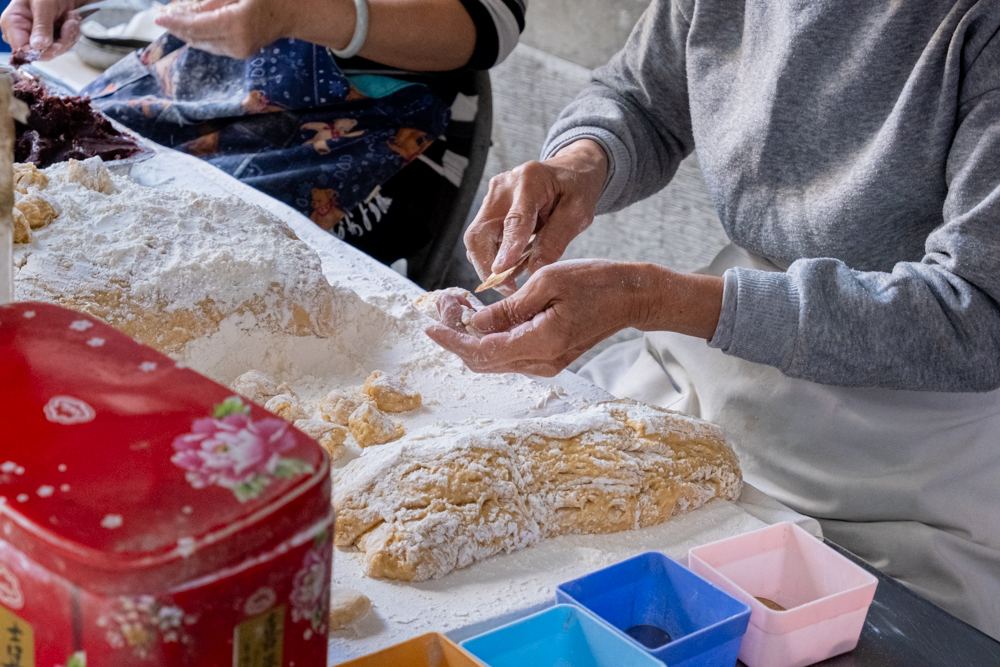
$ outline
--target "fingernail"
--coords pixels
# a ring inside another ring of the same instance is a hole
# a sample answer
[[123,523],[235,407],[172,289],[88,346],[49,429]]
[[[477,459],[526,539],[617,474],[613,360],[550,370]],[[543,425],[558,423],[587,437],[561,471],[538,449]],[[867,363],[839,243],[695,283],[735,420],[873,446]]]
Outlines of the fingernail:
[[473,326],[480,331],[488,332],[493,330],[494,320],[492,313],[489,309],[479,310],[472,318],[471,321]]
[[40,35],[35,35],[30,38],[30,46],[35,49],[42,49],[48,46],[44,37]]
[[495,258],[494,262],[491,269],[495,272],[502,269],[506,261],[507,255],[507,250],[503,248],[500,249]]

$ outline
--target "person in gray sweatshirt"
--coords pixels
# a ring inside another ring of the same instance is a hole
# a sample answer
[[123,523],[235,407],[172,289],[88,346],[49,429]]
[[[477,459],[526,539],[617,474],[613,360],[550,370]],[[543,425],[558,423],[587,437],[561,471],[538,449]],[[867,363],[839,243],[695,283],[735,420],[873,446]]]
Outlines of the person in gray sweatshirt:
[[[1000,0],[905,0],[891,3],[854,0],[653,0],[622,51],[603,67],[552,127],[541,159],[494,178],[483,207],[465,235],[469,256],[482,278],[516,265],[534,233],[530,279],[518,290],[511,277],[500,288],[509,297],[475,315],[472,325],[490,334],[478,339],[440,325],[427,333],[478,371],[553,375],[600,340],[629,325],[648,332],[644,339],[612,347],[584,368],[583,374],[614,393],[680,408],[724,425],[731,435],[747,480],[794,509],[819,519],[826,535],[990,635],[1000,636],[1000,242]],[[592,260],[557,262],[570,241],[589,226],[595,214],[621,209],[662,189],[691,151],[696,151],[711,196],[732,243],[704,272],[683,275],[661,266]]]

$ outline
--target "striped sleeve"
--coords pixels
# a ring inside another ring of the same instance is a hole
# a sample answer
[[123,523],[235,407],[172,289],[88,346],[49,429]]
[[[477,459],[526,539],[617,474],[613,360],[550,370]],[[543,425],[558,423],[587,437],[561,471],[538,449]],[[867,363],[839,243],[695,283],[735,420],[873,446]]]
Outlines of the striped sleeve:
[[474,52],[466,67],[470,69],[483,70],[491,68],[505,59],[515,47],[525,26],[525,13],[527,6],[527,0],[460,0],[475,24],[477,36]]

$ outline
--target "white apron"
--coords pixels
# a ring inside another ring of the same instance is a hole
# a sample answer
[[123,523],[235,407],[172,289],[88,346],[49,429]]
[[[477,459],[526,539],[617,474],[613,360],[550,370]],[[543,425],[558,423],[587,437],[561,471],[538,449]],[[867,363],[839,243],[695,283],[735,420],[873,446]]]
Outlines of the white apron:
[[[658,331],[608,348],[580,370],[580,375],[613,394],[672,408],[722,425],[733,440],[746,480],[792,509],[819,519],[825,535],[956,615],[1000,640],[1000,391],[985,393],[946,393],[832,387],[786,377],[777,369],[729,356],[707,346],[705,340]],[[765,259],[729,245],[701,272],[717,276],[733,266],[781,270]]]

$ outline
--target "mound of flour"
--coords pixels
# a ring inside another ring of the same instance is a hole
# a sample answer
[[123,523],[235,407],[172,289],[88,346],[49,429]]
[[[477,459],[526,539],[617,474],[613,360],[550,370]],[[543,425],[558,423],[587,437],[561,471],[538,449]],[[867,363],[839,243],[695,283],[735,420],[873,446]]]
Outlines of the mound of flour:
[[286,336],[327,339],[364,326],[367,320],[378,319],[378,329],[393,328],[390,318],[361,301],[351,290],[330,285],[324,277],[318,256],[285,225],[262,210],[235,197],[216,197],[184,191],[167,191],[141,186],[124,177],[112,177],[114,193],[108,194],[90,189],[68,177],[68,166],[63,163],[45,170],[49,184],[35,191],[56,209],[58,216],[51,224],[34,232],[31,243],[15,246],[15,298],[53,302],[95,315],[144,343],[176,357],[189,342],[211,336],[225,327],[276,333]]

